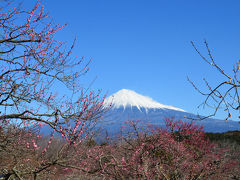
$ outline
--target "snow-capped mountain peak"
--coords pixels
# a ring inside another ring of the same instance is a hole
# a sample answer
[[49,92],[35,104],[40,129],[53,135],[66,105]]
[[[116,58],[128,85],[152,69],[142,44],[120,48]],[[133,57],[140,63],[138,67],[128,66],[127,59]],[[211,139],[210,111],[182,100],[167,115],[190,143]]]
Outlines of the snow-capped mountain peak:
[[143,96],[131,90],[125,89],[123,89],[105,99],[104,104],[106,106],[112,105],[112,108],[118,108],[123,107],[124,109],[128,106],[133,107],[137,107],[141,112],[141,108],[147,109],[151,108],[158,109],[168,109],[185,112],[185,111],[179,108],[177,108],[173,106],[164,105],[159,103],[155,101],[149,97],[145,96]]

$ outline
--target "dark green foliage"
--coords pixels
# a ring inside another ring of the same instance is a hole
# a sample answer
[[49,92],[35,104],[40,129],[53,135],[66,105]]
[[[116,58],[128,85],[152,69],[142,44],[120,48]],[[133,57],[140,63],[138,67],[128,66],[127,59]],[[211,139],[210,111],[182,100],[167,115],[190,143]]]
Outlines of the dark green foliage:
[[207,139],[208,137],[210,141],[219,142],[224,142],[228,141],[230,143],[235,143],[240,146],[240,131],[227,131],[229,132],[221,133],[206,133]]
[[91,138],[86,141],[86,146],[89,147],[93,147],[98,144],[97,143],[95,140],[95,139]]
[[228,149],[229,150],[227,154],[226,155],[231,159],[240,161],[240,131],[228,131],[230,132],[220,133],[206,133],[207,138],[213,143],[218,144],[216,145],[220,148]]

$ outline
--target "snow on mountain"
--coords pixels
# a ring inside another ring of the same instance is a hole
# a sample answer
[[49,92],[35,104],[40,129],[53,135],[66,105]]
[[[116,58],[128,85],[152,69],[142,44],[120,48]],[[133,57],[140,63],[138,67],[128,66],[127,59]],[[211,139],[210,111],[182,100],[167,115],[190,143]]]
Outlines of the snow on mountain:
[[123,89],[105,99],[104,104],[104,106],[112,106],[112,108],[119,108],[123,107],[124,109],[127,107],[137,107],[137,109],[141,111],[141,110],[143,107],[146,111],[151,108],[158,109],[168,109],[185,112],[183,109],[177,108],[173,106],[164,105],[159,103],[155,101],[149,97],[143,96],[131,90],[125,89]]

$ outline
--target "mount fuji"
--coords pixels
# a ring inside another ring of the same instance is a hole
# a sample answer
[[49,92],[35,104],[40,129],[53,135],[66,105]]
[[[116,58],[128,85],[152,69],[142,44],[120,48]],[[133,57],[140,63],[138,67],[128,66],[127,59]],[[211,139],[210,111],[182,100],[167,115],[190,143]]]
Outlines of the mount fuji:
[[[190,118],[191,119],[198,119],[199,116],[185,111],[185,110],[172,106],[160,104],[149,97],[144,96],[137,93],[131,90],[123,89],[105,99],[104,104],[105,107],[108,108],[110,107],[109,111],[104,115],[102,123],[100,123],[101,129],[105,131],[107,130],[109,134],[116,134],[120,132],[121,126],[123,126],[125,121],[130,120],[140,120],[144,124],[150,124],[154,126],[163,127],[165,126],[164,119],[167,117],[173,117],[177,120],[181,120],[191,122]],[[240,125],[238,122],[229,120],[228,122],[221,120],[209,118],[202,120],[196,120],[195,124],[203,125],[206,132],[223,132],[236,130],[240,130]]]
[[185,112],[184,110],[171,106],[164,105],[157,102],[148,97],[140,95],[133,91],[131,90],[123,89],[110,96],[104,101],[104,105],[107,106],[112,106],[112,108],[121,108],[123,107],[124,109],[128,107],[135,108],[135,107],[140,111],[142,111],[144,109],[147,113],[148,109],[167,109]]

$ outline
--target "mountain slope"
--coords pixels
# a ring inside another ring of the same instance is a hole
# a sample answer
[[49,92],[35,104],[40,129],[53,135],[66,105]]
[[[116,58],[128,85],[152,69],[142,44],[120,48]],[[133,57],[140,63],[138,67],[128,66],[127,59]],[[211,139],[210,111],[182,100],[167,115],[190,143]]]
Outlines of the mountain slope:
[[[104,135],[107,131],[109,135],[119,134],[123,125],[127,121],[131,120],[136,121],[140,121],[140,125],[144,128],[144,126],[150,125],[158,127],[165,127],[164,119],[168,117],[173,117],[177,120],[181,120],[191,122],[190,118],[197,119],[198,116],[173,106],[164,105],[157,102],[148,97],[140,95],[133,91],[124,89],[110,96],[104,101],[104,106],[111,109],[107,112],[101,120],[99,120],[94,130],[98,130],[99,133],[104,133],[100,135]],[[199,121],[195,121],[195,124],[203,125],[206,132],[224,132],[238,130],[240,131],[240,125],[238,122],[229,120],[228,122],[224,121],[225,120],[211,119],[210,118]],[[47,126],[42,129],[42,133],[48,135],[52,132],[51,128]]]
[[[191,121],[189,118],[197,119],[199,116],[187,112],[179,108],[172,106],[164,105],[157,102],[148,97],[143,96],[131,90],[123,89],[114,94],[110,96],[105,100],[104,105],[107,107],[111,106],[110,110],[105,115],[103,119],[103,123],[101,123],[101,128],[105,131],[107,130],[111,134],[115,134],[120,132],[121,126],[123,126],[125,121],[130,120],[140,120],[144,124],[151,124],[151,125],[164,127],[164,119],[167,117],[173,117],[177,120],[182,120],[190,122]],[[195,121],[196,124],[203,125],[206,132],[223,132],[235,130],[240,130],[240,124],[235,121],[230,121],[226,122],[222,120],[214,119],[208,119],[199,121]]]

